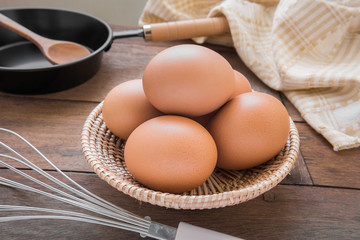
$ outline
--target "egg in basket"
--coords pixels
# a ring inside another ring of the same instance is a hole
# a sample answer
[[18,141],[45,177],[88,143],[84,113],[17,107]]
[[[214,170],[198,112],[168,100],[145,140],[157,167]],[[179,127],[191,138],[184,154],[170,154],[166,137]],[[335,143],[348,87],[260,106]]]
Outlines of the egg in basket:
[[236,204],[252,199],[277,185],[292,169],[297,157],[299,146],[299,138],[297,130],[282,103],[271,95],[253,91],[247,79],[240,73],[232,69],[227,60],[217,53],[205,47],[197,45],[186,44],[169,48],[156,55],[148,64],[141,80],[132,80],[122,83],[111,90],[103,101],[90,114],[84,126],[82,136],[82,147],[86,159],[94,171],[104,180],[117,189],[139,200],[166,207],[180,209],[203,209],[223,207]]

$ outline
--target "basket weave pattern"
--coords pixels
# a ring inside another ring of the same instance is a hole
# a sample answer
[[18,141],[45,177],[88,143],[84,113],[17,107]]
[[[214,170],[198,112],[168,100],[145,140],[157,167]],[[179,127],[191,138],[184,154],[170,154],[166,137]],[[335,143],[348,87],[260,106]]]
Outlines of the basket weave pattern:
[[290,131],[288,141],[284,147],[276,157],[262,165],[250,169],[238,171],[227,171],[216,168],[207,181],[202,185],[188,192],[181,194],[176,194],[164,193],[146,188],[134,179],[127,169],[124,160],[123,152],[125,141],[112,134],[107,128],[102,118],[101,108],[103,103],[100,103],[89,115],[84,125],[81,139],[82,147],[85,158],[93,170],[99,177],[118,190],[135,198],[141,201],[168,208],[181,209],[205,209],[218,208],[238,204],[254,198],[271,189],[284,179],[294,166],[299,150],[299,135],[294,123],[290,117]]

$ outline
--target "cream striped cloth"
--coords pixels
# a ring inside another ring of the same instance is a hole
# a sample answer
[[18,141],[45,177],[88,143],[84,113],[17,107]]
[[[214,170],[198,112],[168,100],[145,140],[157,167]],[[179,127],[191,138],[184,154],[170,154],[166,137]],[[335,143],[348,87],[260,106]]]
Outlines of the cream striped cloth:
[[214,37],[206,39],[194,39],[200,43],[204,40],[214,43],[234,46],[238,54],[247,66],[266,84],[273,89],[282,91],[295,106],[309,124],[332,144],[335,151],[353,148],[360,146],[360,0],[259,0],[255,1],[237,0],[228,0],[224,1],[212,0],[149,0],[146,5],[140,18],[139,24],[216,16],[225,16],[230,24],[231,36]]

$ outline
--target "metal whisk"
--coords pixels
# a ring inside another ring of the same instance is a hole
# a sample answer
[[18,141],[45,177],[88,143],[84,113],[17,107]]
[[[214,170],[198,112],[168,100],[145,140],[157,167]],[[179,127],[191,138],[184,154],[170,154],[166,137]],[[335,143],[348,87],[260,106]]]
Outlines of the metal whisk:
[[[38,219],[60,219],[76,221],[102,225],[121,229],[139,233],[143,237],[149,237],[155,239],[171,240],[194,239],[205,239],[209,240],[214,239],[240,239],[234,237],[181,222],[178,227],[178,229],[152,221],[147,217],[143,218],[113,204],[88,191],[69,177],[58,168],[27,140],[18,134],[8,129],[0,128],[0,132],[5,132],[13,135],[26,144],[55,170],[68,180],[71,185],[67,184],[43,170],[6,144],[0,141],[0,147],[6,150],[13,155],[0,153],[0,164],[25,178],[43,187],[46,191],[35,188],[0,176],[0,185],[11,187],[39,194],[77,207],[102,216],[102,217],[95,216],[78,212],[36,207],[9,205],[0,205],[0,211],[13,212],[19,212],[18,216],[10,216],[0,217],[0,224],[3,222]],[[3,161],[4,158],[21,164],[31,169],[52,182],[56,184],[56,188],[33,177]],[[25,211],[34,212],[34,215],[20,215]],[[71,193],[64,192],[66,190]]]

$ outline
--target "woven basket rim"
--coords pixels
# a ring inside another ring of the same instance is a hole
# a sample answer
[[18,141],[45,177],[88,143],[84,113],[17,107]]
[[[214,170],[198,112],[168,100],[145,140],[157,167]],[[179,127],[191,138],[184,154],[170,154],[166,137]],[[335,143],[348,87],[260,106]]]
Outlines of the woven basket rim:
[[[290,116],[290,131],[288,141],[281,152],[285,155],[275,157],[277,162],[279,158],[280,165],[272,175],[266,175],[267,178],[250,185],[228,191],[199,195],[186,195],[166,193],[150,189],[143,186],[135,185],[123,178],[123,176],[131,175],[127,170],[119,166],[121,173],[119,178],[119,172],[116,174],[106,166],[105,161],[119,161],[119,159],[108,159],[113,157],[109,151],[102,149],[102,154],[99,151],[103,144],[96,145],[98,141],[111,145],[114,139],[120,140],[109,131],[103,121],[101,111],[103,103],[102,101],[91,111],[84,124],[81,136],[81,143],[84,156],[86,160],[96,174],[110,185],[120,191],[138,200],[167,208],[182,209],[208,209],[229,206],[250,200],[260,195],[274,187],[284,179],[293,168],[298,155],[300,142],[298,132],[294,123]],[[111,138],[111,143],[106,140]]]

